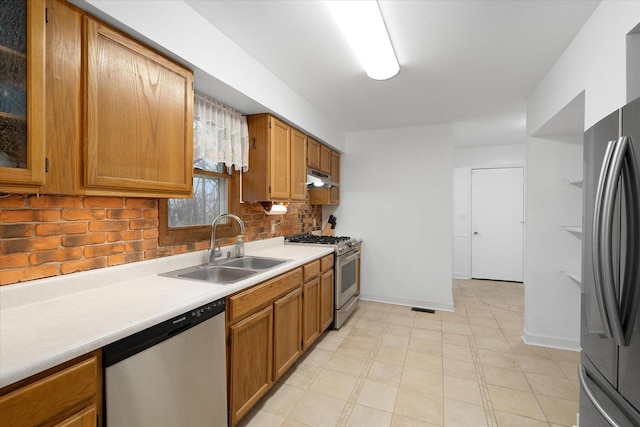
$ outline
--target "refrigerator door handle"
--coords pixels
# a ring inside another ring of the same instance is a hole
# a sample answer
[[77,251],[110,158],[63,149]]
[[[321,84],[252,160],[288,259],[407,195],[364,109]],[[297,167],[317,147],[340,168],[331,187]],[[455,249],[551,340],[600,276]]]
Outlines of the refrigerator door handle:
[[[631,286],[637,275],[637,266],[631,264],[627,261],[625,272],[618,287],[616,287],[612,240],[615,200],[620,181],[625,180],[624,190],[629,199],[626,204],[626,218],[630,233],[624,233],[630,236],[631,241],[627,241],[627,254],[632,264],[636,264],[635,259],[636,244],[637,238],[634,228],[637,221],[634,217],[638,203],[637,190],[637,169],[630,137],[623,136],[619,138],[615,145],[611,159],[611,163],[603,197],[603,224],[601,246],[604,270],[603,275],[604,299],[613,337],[618,345],[624,346],[628,345],[633,322],[629,323],[628,319],[636,316],[631,311],[636,309],[636,292],[637,286]],[[616,292],[616,288],[621,289],[623,311],[627,332],[624,331],[619,301]],[[629,182],[635,178],[636,182]]]
[[618,345],[624,345],[624,335],[620,313],[618,297],[616,294],[615,273],[613,251],[613,230],[615,206],[615,201],[619,185],[619,180],[622,174],[622,167],[625,161],[628,144],[628,140],[622,137],[616,141],[611,158],[611,164],[605,186],[603,197],[602,238],[600,241],[603,267],[602,278],[604,300],[613,338]]
[[625,255],[626,259],[623,280],[621,307],[621,321],[624,332],[623,339],[623,345],[629,345],[640,303],[640,268],[638,260],[640,252],[640,175],[632,141],[630,137],[621,137],[621,143],[624,147],[624,163],[622,173],[626,203],[625,209],[627,232],[626,250]]
[[592,252],[594,275],[594,281],[596,298],[602,322],[603,330],[606,337],[612,337],[612,332],[604,296],[604,273],[602,247],[601,243],[604,238],[605,231],[602,224],[603,218],[603,201],[609,178],[612,155],[617,141],[609,141],[604,157],[596,191],[594,212]]
[[620,427],[618,423],[608,414],[604,409],[602,405],[597,399],[592,390],[588,382],[586,368],[581,364],[579,368],[579,378],[580,384],[586,395],[590,401],[603,418],[613,427]]

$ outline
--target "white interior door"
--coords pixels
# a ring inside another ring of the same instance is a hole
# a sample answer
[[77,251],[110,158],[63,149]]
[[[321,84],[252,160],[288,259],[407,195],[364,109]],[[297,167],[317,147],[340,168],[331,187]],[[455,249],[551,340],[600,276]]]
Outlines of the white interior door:
[[471,272],[473,278],[514,281],[522,282],[523,278],[523,241],[524,183],[523,168],[502,168],[498,169],[472,169],[472,189],[471,193],[472,225],[472,261]]

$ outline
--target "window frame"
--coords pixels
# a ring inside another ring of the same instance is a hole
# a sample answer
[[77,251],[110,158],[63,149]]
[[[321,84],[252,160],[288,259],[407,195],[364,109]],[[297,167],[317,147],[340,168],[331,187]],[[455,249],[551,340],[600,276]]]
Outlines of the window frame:
[[[160,246],[174,245],[192,243],[210,240],[212,230],[210,225],[185,226],[181,227],[168,227],[168,199],[159,199],[159,213],[158,240]],[[214,172],[203,170],[198,168],[194,168],[194,174],[227,179],[227,212],[232,214],[234,204],[231,202],[238,197],[237,180],[238,173],[234,172],[230,174],[222,172]],[[216,227],[216,238],[231,237],[236,236],[236,230],[230,222],[229,224],[218,224]]]

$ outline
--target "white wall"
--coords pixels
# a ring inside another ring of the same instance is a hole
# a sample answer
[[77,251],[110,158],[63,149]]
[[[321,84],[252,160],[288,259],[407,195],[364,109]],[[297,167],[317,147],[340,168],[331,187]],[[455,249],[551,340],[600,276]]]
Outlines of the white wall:
[[353,133],[347,134],[347,151],[341,158],[341,205],[333,211],[338,221],[336,233],[363,237],[362,264],[362,298],[366,299],[441,310],[453,310],[452,285],[452,177],[451,173],[453,164],[452,129],[450,125],[429,126]]
[[471,172],[473,168],[525,167],[525,148],[524,144],[501,145],[468,147],[456,147],[454,151],[453,196],[453,277],[467,279],[471,278]]
[[582,148],[580,144],[567,142],[565,138],[541,137],[556,134],[547,129],[567,129],[566,120],[558,120],[568,112],[569,118],[578,110],[581,120],[568,120],[572,123],[579,123],[578,136],[608,114],[626,103],[626,36],[640,21],[640,2],[610,0],[602,2],[566,50],[539,84],[527,101],[527,156],[525,250],[525,325],[523,339],[532,344],[579,349],[580,290],[568,277],[562,276],[561,271],[580,271],[580,240],[575,236],[560,229],[560,225],[581,224],[581,192],[575,186],[558,184],[563,180],[580,175],[582,167]]
[[525,147],[523,139],[522,143],[502,145],[495,145],[464,147],[455,147],[454,152],[454,167],[467,167],[476,168],[499,167],[504,167],[525,166]]
[[[275,113],[301,129],[339,150],[344,152],[344,131],[338,129],[315,108],[185,3],[181,1],[138,0],[120,1],[96,0],[71,0],[78,6],[88,10],[110,23],[154,45],[196,68],[200,71],[196,75],[196,88],[199,84],[198,78],[219,86],[209,92],[204,88],[206,93],[223,102],[216,94],[233,93],[254,101],[264,107],[260,112],[267,110]],[[234,107],[247,114],[239,107]]]
[[584,131],[605,116],[626,103],[626,36],[640,21],[640,1],[608,0],[601,2],[585,25],[529,98],[527,104],[527,133],[531,135],[584,90],[585,94],[585,112]]
[[563,230],[562,226],[580,226],[582,222],[582,189],[578,186],[569,184],[568,181],[582,176],[582,138],[572,142],[555,139],[535,138],[531,137],[527,145],[527,159],[525,245],[525,317],[523,338],[526,343],[578,350],[580,333],[580,286],[562,272],[581,274],[581,236]]

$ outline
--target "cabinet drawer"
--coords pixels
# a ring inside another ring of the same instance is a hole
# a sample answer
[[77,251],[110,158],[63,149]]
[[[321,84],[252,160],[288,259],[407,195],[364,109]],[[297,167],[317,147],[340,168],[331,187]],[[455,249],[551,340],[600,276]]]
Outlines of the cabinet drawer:
[[298,268],[289,272],[239,293],[229,297],[227,308],[229,321],[233,321],[261,307],[298,286],[302,283],[302,268]]
[[0,424],[4,426],[21,426],[40,425],[66,414],[70,414],[82,407],[81,405],[90,405],[99,393],[99,363],[96,355],[92,354],[89,358],[38,380],[0,397]]
[[334,263],[334,256],[332,253],[321,258],[321,271],[325,271],[333,267]]
[[318,275],[320,271],[320,260],[316,260],[306,264],[302,267],[303,269],[303,282],[306,282],[312,278]]

